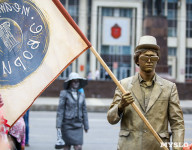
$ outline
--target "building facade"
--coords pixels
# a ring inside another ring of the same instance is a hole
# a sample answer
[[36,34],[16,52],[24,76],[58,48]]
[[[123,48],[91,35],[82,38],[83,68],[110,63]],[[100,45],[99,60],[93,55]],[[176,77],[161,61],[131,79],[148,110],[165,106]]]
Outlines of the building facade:
[[[143,35],[143,21],[145,16],[148,15],[146,11],[146,0],[72,0],[60,0],[62,3],[79,26],[81,30],[89,40],[112,71],[119,80],[128,76],[134,75],[137,70],[133,58],[135,45],[138,43],[139,37]],[[168,36],[167,41],[168,45],[168,55],[167,57],[170,76],[176,80],[174,81],[181,83],[192,82],[192,0],[162,0],[162,10],[161,15],[166,16],[168,23]],[[104,80],[108,78],[104,69],[89,49],[70,65],[61,75],[58,79],[65,79],[71,71],[75,71],[85,77],[89,74],[89,79],[95,79],[95,75],[99,74],[99,79]]]

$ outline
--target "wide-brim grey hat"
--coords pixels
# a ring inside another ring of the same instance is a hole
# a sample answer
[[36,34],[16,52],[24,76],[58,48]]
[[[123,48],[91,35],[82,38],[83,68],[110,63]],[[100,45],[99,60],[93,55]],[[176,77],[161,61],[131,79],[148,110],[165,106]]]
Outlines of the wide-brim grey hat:
[[78,90],[79,89],[85,87],[88,83],[87,79],[82,77],[79,77],[81,76],[77,73],[74,72],[70,73],[70,74],[67,80],[65,80],[64,85],[64,89],[68,89],[69,87],[70,81],[73,80],[78,79],[80,83]]
[[157,42],[155,37],[148,35],[144,35],[146,36],[142,36],[139,41],[139,44],[136,46],[135,51],[135,52],[140,49],[148,49],[146,48],[153,49],[159,51],[160,51],[160,48],[158,44],[157,46]]

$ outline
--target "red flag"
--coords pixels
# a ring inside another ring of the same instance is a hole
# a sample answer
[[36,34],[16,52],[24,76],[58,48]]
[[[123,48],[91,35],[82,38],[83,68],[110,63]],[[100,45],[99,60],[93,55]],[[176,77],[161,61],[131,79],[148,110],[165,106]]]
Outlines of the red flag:
[[38,96],[49,86],[69,64],[92,45],[90,43],[86,38],[61,4],[59,0],[6,0],[1,0],[0,5],[0,91],[4,105],[1,108],[3,111],[5,119],[8,120],[8,125],[12,126],[15,121],[30,107]]

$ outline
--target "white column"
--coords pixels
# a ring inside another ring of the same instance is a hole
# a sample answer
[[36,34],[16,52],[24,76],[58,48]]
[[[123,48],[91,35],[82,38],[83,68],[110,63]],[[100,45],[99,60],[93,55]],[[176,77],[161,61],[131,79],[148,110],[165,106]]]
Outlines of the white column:
[[[100,55],[101,53],[101,43],[102,29],[102,23],[101,25],[102,21],[102,7],[98,7],[98,17],[99,15],[98,24],[98,29],[97,44],[97,51]],[[96,67],[93,74],[93,78],[95,79],[96,70],[98,69],[100,72],[100,66],[101,66],[100,62],[96,59],[96,66],[94,67]]]
[[[134,14],[137,15],[135,19],[137,20],[135,20],[136,22],[135,27],[135,31],[134,30],[133,33],[132,34],[135,35],[136,42],[135,40],[132,41],[135,46],[138,44],[139,40],[142,35],[142,30],[143,18],[142,20],[143,16],[143,10],[142,1],[139,1],[141,2],[137,4],[137,7],[135,7],[135,11],[138,12]],[[132,64],[131,68],[132,67],[131,71],[131,75],[134,75],[136,72],[136,66],[134,60],[134,51],[135,47],[133,47],[132,52]],[[136,31],[136,33],[134,33],[134,32]]]
[[[79,6],[79,24],[78,22],[79,27],[86,37],[87,37],[87,25],[88,25],[87,21],[88,13],[87,14],[88,9],[87,0],[80,0],[79,3],[80,3]],[[87,59],[86,58],[87,52],[85,52],[79,56],[78,61],[78,72],[81,76],[86,77],[86,69],[87,61],[86,61]],[[84,70],[82,72],[80,69],[81,66],[84,66]]]
[[165,6],[164,4],[165,8],[165,10],[164,11],[166,17],[168,14],[168,5],[167,1],[169,0],[165,0]]
[[[95,48],[97,51],[97,44],[96,46],[97,40],[97,24],[98,26],[97,21],[97,17],[98,15],[97,10],[98,6],[95,1],[92,1],[92,8],[91,17],[92,15],[91,20],[91,42],[92,44]],[[96,58],[94,54],[90,51],[90,69],[92,73],[92,75],[95,75],[96,67]]]
[[182,0],[179,6],[178,7],[178,15],[177,20],[178,20],[177,37],[177,42],[178,44],[177,49],[177,77],[176,81],[179,82],[185,82],[185,71],[186,61],[185,63],[186,59],[186,0]]
[[[133,17],[132,22],[132,28],[131,35],[132,33],[131,45],[135,45],[135,36],[136,38],[135,31],[136,26],[135,28],[136,22],[136,18],[138,17],[135,17],[136,13],[137,10],[135,9],[133,9],[132,14],[132,19]],[[134,55],[134,51],[135,47],[132,46],[131,51],[131,76],[135,74],[135,68]]]
[[69,2],[69,0],[66,0],[65,5],[66,10],[68,10]]

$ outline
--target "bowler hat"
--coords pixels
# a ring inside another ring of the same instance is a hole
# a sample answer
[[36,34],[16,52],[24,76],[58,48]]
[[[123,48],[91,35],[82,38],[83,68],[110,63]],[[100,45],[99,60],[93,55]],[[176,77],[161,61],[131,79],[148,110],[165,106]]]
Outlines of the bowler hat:
[[153,49],[159,51],[160,49],[160,48],[157,44],[156,38],[152,36],[148,35],[146,35],[141,37],[140,36],[139,44],[136,46],[135,51],[135,52],[140,49],[148,49],[146,48]]
[[82,88],[87,85],[87,79],[82,77],[79,77],[81,76],[77,73],[74,72],[70,73],[70,74],[67,80],[65,80],[64,85],[64,89],[68,89],[69,88],[69,84],[71,80],[73,80],[78,79],[80,83],[80,84],[78,89]]

